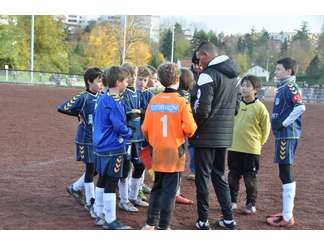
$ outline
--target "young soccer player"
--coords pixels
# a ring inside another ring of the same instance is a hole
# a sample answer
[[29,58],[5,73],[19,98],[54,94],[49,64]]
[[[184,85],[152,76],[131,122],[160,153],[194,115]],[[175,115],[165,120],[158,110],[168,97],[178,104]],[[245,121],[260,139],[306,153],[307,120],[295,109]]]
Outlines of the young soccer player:
[[[194,82],[194,76],[192,72],[188,69],[182,68],[180,70],[181,75],[180,76],[179,88],[178,89],[181,96],[185,97],[185,98],[189,104],[191,100],[189,91],[193,88]],[[193,201],[187,198],[181,194],[181,190],[180,186],[181,184],[181,180],[180,178],[180,183],[177,191],[176,198],[176,203],[178,204],[182,204],[189,205],[193,204]],[[190,156],[189,147],[189,143],[187,139],[186,140],[186,147],[188,150],[189,154],[188,159],[190,164],[194,160],[190,158],[193,156],[191,154]]]
[[[128,153],[124,160],[124,166],[123,175],[118,184],[120,197],[119,208],[125,211],[130,212],[138,212],[138,209],[133,205],[140,206],[147,206],[149,204],[138,198],[138,192],[137,188],[140,188],[140,182],[138,185],[137,183],[141,176],[144,169],[144,165],[142,163],[139,158],[139,152],[141,144],[144,140],[141,130],[141,118],[142,114],[141,107],[141,93],[136,90],[135,86],[136,76],[137,78],[136,70],[137,68],[130,64],[126,63],[121,66],[127,70],[130,75],[128,79],[128,87],[124,92],[122,96],[122,101],[126,113],[127,125],[133,129],[133,133],[131,137],[127,142],[127,151]],[[134,167],[133,177],[129,176],[132,168],[132,163]],[[129,181],[131,186],[129,187]],[[131,201],[129,200],[131,195]]]
[[282,212],[268,216],[266,221],[269,225],[278,227],[280,226],[285,227],[294,225],[295,221],[293,216],[294,200],[296,189],[296,183],[294,178],[293,167],[298,142],[301,135],[301,116],[306,109],[297,85],[295,75],[297,72],[297,64],[295,60],[289,57],[277,61],[275,75],[278,85],[277,91],[275,97],[272,115],[272,130],[275,137],[275,157],[274,161],[279,165],[279,176],[282,183]]
[[257,184],[257,175],[259,167],[261,148],[267,140],[270,132],[270,124],[269,113],[264,105],[256,96],[258,91],[261,87],[260,81],[254,76],[244,76],[240,82],[242,98],[239,110],[235,117],[233,133],[233,139],[231,148],[228,151],[228,165],[229,169],[228,178],[232,204],[232,209],[237,209],[237,198],[239,190],[239,183],[242,175],[244,179],[246,190],[246,205],[242,212],[246,214],[252,214],[256,212]]
[[96,106],[94,120],[94,125],[93,140],[96,159],[96,169],[100,175],[98,180],[96,192],[96,214],[98,218],[95,223],[101,224],[100,219],[104,219],[103,228],[113,230],[130,229],[130,227],[119,222],[116,217],[116,189],[123,170],[123,159],[126,152],[126,143],[132,134],[132,130],[127,127],[125,111],[120,96],[127,86],[127,80],[128,74],[125,70],[118,66],[112,66],[104,72],[102,81],[105,87],[110,89],[99,97]]
[[153,148],[152,159],[152,167],[155,172],[155,178],[150,197],[147,221],[143,229],[169,229],[170,221],[174,207],[176,193],[180,180],[180,172],[184,171],[185,163],[185,148],[184,150],[185,137],[189,137],[193,135],[197,127],[192,115],[190,105],[184,97],[180,96],[178,91],[180,71],[176,64],[168,63],[161,65],[158,69],[158,74],[161,84],[165,87],[165,91],[153,97],[150,102],[146,112],[144,122],[142,126],[143,134]]
[[[145,66],[140,66],[139,68],[138,66],[138,71],[136,83],[136,90],[140,93],[141,97],[141,113],[142,111],[141,120],[141,124],[143,123],[144,117],[145,112],[149,102],[153,95],[153,93],[147,88],[149,79],[152,74],[149,69]],[[134,198],[137,192],[137,203],[141,200],[146,202],[145,206],[148,206],[148,203],[146,201],[147,199],[143,192],[149,193],[151,190],[149,187],[144,184],[145,174],[145,169],[142,161],[140,161],[142,165],[143,169],[141,176],[139,181],[137,177],[139,174],[136,176],[134,171],[131,180],[131,189],[130,187],[131,192],[130,192],[133,196]],[[144,140],[141,144],[140,150],[141,150],[146,147],[147,147],[147,143],[144,138]],[[132,202],[136,204],[136,200]],[[139,184],[139,188],[138,186],[137,188],[138,182]],[[130,199],[134,199],[131,196]]]
[[94,165],[95,159],[94,159],[92,135],[93,121],[93,117],[95,105],[98,96],[98,92],[102,89],[102,84],[101,79],[102,71],[98,68],[92,68],[85,71],[84,78],[85,86],[86,90],[77,95],[58,106],[58,111],[65,114],[78,117],[80,120],[77,130],[75,139],[76,147],[76,160],[81,161],[85,163],[85,173],[74,183],[67,187],[67,192],[70,194],[80,202],[82,202],[81,190],[84,186],[85,192],[85,207],[90,213],[92,217],[96,217],[93,212],[94,194],[94,187],[93,178],[95,170]]

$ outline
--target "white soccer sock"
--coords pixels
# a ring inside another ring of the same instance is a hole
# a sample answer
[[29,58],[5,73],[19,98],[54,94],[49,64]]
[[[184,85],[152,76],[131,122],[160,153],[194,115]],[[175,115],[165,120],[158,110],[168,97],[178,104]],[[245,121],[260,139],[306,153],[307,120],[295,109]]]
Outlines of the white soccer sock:
[[78,191],[82,190],[82,189],[84,185],[84,182],[85,172],[79,179],[72,184],[74,190]]
[[282,187],[282,199],[283,207],[282,214],[283,212],[283,217],[285,221],[289,221],[293,216],[294,201],[296,188],[296,182],[291,182],[293,183],[283,184]]
[[94,191],[94,183],[92,182],[88,183],[84,183],[85,192],[86,204],[88,205],[92,204],[90,202],[91,198],[95,198]]
[[104,207],[105,221],[108,223],[110,223],[116,220],[116,194],[114,193],[104,193],[103,195]]
[[179,196],[181,194],[180,185],[178,185],[177,192],[176,191],[176,196]]
[[130,188],[129,199],[134,200],[136,200],[137,199],[140,187],[141,178],[135,178],[131,177],[131,183]]
[[131,180],[132,178],[133,168],[132,166],[128,174],[127,178],[128,182],[127,180],[128,184],[128,190],[130,193]]
[[129,190],[128,182],[128,178],[124,178],[126,179],[120,179],[118,183],[119,192],[120,200],[122,203],[126,203],[130,200],[127,199],[129,199],[128,194],[129,196],[128,190],[129,192],[128,188]]
[[102,217],[104,213],[104,205],[103,198],[104,188],[102,188],[96,187],[95,199],[94,210],[96,214],[98,217]]

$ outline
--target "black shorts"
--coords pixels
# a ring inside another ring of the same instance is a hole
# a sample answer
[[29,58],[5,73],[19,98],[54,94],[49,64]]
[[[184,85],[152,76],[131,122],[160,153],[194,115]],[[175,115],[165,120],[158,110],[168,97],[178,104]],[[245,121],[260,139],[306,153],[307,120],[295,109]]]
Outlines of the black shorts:
[[234,171],[241,175],[247,172],[253,172],[257,173],[259,169],[260,155],[232,151],[228,151],[228,164],[229,170]]

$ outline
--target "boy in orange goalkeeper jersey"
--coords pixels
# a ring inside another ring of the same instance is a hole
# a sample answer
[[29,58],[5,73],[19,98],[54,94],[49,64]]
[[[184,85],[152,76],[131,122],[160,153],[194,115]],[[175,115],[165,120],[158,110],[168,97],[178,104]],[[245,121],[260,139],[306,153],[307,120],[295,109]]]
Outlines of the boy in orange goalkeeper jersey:
[[185,165],[185,137],[191,137],[194,133],[197,127],[192,114],[190,105],[184,97],[180,96],[178,92],[180,71],[176,64],[168,63],[161,65],[158,69],[158,76],[161,83],[165,88],[163,92],[157,95],[152,98],[146,111],[145,118],[142,127],[143,134],[153,148],[152,157],[152,168],[155,172],[155,178],[150,197],[147,221],[143,229],[169,229],[170,222],[172,214],[174,208],[175,198],[180,179],[180,173],[184,171]]

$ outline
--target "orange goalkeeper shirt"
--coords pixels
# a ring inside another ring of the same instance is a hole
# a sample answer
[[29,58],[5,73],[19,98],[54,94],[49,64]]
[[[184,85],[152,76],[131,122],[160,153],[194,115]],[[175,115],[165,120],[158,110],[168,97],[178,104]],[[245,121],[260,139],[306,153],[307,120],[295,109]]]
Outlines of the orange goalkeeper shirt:
[[152,98],[146,111],[144,121],[142,125],[142,132],[153,148],[152,159],[152,170],[159,172],[179,172],[184,171],[185,163],[185,154],[179,154],[179,148],[185,141],[185,137],[191,137],[197,128],[197,126],[194,120],[191,109],[190,104],[186,102],[185,98],[180,96],[179,93],[174,90],[173,91],[160,93]]

